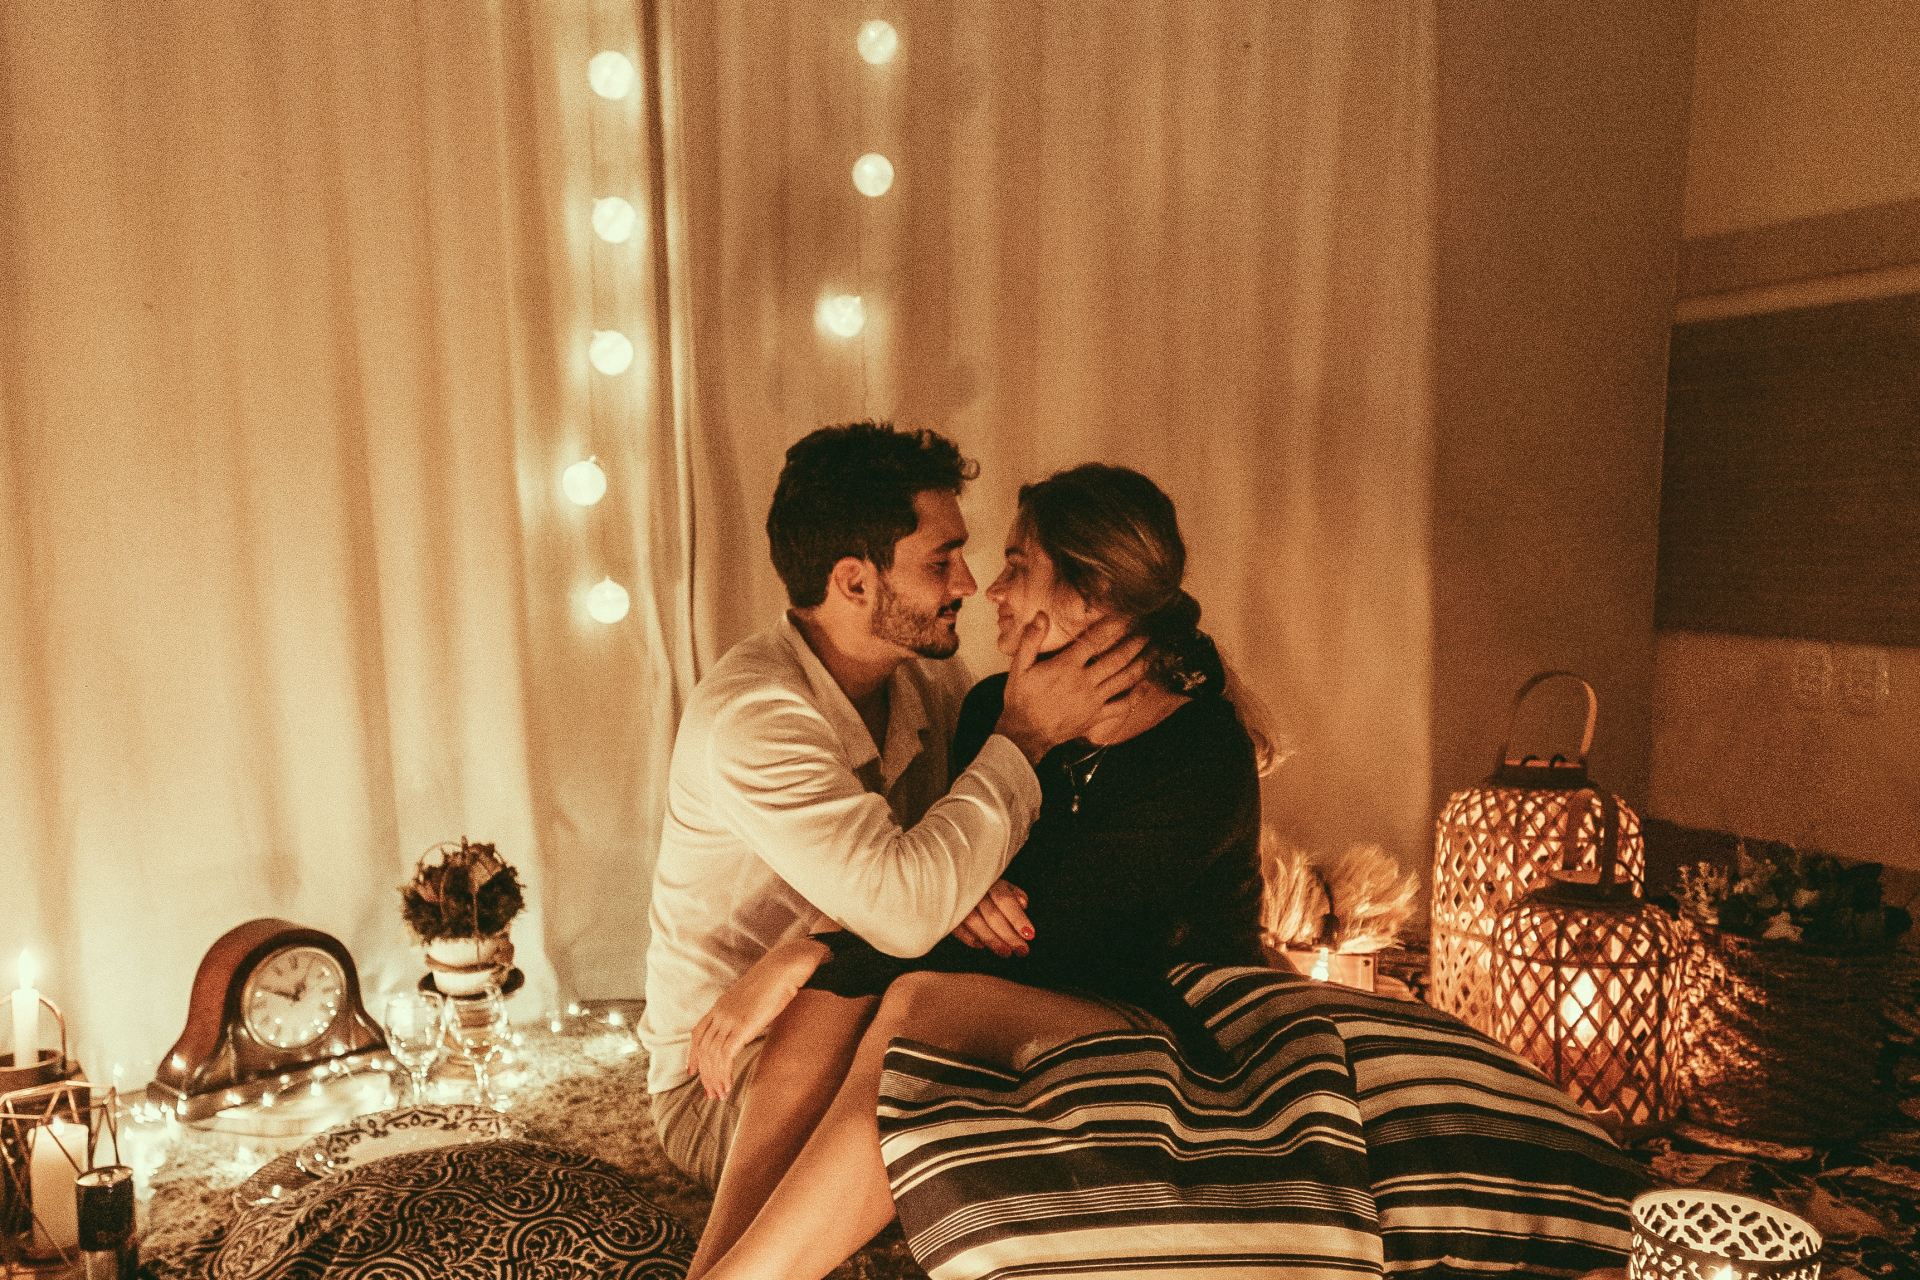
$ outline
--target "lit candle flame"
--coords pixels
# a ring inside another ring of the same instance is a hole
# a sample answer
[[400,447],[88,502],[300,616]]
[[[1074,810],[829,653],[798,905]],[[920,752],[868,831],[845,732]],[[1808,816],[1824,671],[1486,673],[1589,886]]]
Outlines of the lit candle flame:
[[23,949],[18,959],[18,985],[21,989],[30,990],[34,987],[35,981],[38,975],[36,966],[32,956],[28,950]]
[[[1597,1029],[1587,1014],[1599,994],[1597,984],[1591,974],[1581,971],[1575,975],[1570,991],[1561,999],[1559,1012],[1564,1031],[1583,1047],[1590,1046],[1597,1037]],[[1715,1276],[1712,1280],[1735,1280],[1730,1276]]]
[[1731,1265],[1727,1265],[1714,1273],[1710,1280],[1738,1280],[1735,1270]]
[[1324,946],[1317,949],[1315,959],[1310,972],[1310,977],[1315,980],[1324,982],[1330,980],[1330,950]]

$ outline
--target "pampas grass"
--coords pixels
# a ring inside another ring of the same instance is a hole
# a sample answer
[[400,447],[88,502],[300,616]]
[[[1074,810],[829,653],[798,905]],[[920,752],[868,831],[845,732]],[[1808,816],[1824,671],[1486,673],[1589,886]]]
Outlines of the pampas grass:
[[1355,845],[1336,855],[1318,858],[1290,845],[1269,828],[1262,836],[1262,859],[1265,883],[1262,914],[1264,931],[1273,945],[1285,947],[1331,946],[1338,952],[1373,952],[1393,945],[1413,913],[1420,882],[1377,845]]

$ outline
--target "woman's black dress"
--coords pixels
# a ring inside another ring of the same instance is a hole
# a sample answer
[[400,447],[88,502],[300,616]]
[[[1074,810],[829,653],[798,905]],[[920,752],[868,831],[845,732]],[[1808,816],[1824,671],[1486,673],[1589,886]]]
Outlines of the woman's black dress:
[[[807,985],[850,997],[879,994],[900,973],[916,970],[983,973],[1050,989],[1080,992],[1136,1005],[1170,1027],[1191,1051],[1213,1058],[1213,1042],[1164,978],[1170,965],[1183,961],[1260,965],[1260,806],[1254,748],[1230,701],[1203,693],[1134,738],[1098,750],[1083,741],[1057,747],[1038,763],[1042,810],[1003,877],[1026,892],[1034,934],[1027,957],[1002,958],[947,937],[923,958],[904,960],[884,955],[849,933],[825,935],[832,952]],[[978,683],[962,706],[952,754],[954,771],[963,770],[991,734],[1001,711],[1006,679],[1003,674]]]

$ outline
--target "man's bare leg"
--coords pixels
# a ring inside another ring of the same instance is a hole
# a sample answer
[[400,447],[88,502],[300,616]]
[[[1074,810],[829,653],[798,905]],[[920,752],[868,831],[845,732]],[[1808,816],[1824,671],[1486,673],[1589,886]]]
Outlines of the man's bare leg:
[[903,1035],[989,1065],[1016,1066],[1048,1048],[1078,1036],[1129,1027],[1112,1009],[1082,999],[980,975],[916,973],[899,978],[889,989],[855,1053],[846,1080],[813,1133],[737,1243],[707,1272],[708,1280],[799,1280],[824,1276],[859,1249],[894,1217],[894,1206],[879,1150],[876,1111],[883,1055],[890,1040]]
[[829,1107],[847,1075],[861,1038],[881,1001],[878,997],[848,998],[803,988],[770,1027],[743,1106],[731,1150],[725,1162],[711,1212],[688,1272],[688,1280],[698,1280],[729,1250],[754,1219]]

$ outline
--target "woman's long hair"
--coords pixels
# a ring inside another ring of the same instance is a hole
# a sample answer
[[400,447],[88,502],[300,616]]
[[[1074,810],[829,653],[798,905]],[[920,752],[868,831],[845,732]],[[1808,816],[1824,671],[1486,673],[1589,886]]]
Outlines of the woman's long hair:
[[1102,464],[1083,464],[1022,487],[1018,496],[1020,523],[1052,563],[1056,578],[1094,605],[1134,620],[1136,629],[1147,637],[1148,676],[1166,689],[1190,696],[1218,696],[1225,690],[1226,673],[1214,641],[1198,627],[1202,607],[1182,588],[1187,554],[1171,499],[1151,480],[1135,470]]

